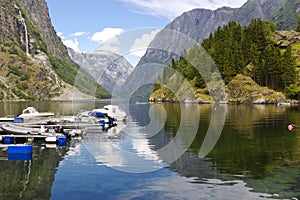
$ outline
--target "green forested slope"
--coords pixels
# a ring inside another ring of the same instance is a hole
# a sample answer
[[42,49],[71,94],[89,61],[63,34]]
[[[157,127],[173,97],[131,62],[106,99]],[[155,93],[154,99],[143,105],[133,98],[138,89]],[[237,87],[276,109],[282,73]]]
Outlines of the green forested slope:
[[[201,93],[207,94],[205,81],[210,78],[203,78],[206,74],[198,74],[199,66],[206,66],[206,72],[213,72],[213,66],[205,64],[207,58],[203,57],[204,54],[202,48],[206,50],[211,57],[222,76],[225,84],[229,83],[239,74],[245,75],[251,77],[259,86],[268,88],[282,92],[289,98],[295,99],[299,98],[299,94],[298,71],[297,65],[298,61],[296,48],[298,44],[291,44],[284,47],[279,45],[274,39],[272,34],[276,29],[275,24],[258,19],[254,19],[248,26],[244,27],[235,22],[231,22],[227,25],[218,29],[206,39],[202,42],[201,46],[196,46],[182,54],[181,58],[177,61],[173,60],[170,66],[166,67],[164,74],[155,86],[156,93],[161,88],[160,85],[166,84],[174,73],[172,69],[176,70],[184,76],[191,84],[195,89]],[[173,98],[170,91],[163,96]],[[191,59],[193,64],[190,63]]]

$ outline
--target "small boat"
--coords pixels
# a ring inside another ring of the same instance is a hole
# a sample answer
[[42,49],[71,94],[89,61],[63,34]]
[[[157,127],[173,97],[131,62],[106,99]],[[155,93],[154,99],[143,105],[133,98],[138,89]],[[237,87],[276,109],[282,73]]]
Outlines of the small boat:
[[1,124],[0,127],[2,130],[8,134],[26,135],[30,134],[31,135],[38,135],[39,133],[39,131],[35,131],[34,129],[30,128],[22,127],[15,125],[11,123],[3,123],[5,124]]
[[54,113],[50,112],[39,112],[36,108],[32,107],[27,107],[29,108],[24,109],[21,115],[19,115],[19,117],[24,118],[32,118],[47,117],[54,116]]
[[51,136],[56,134],[56,132],[52,131],[50,131],[44,127],[43,126],[39,129],[40,128],[32,128],[20,126],[16,125],[12,123],[3,123],[5,124],[1,124],[0,127],[4,132],[8,134],[21,135],[36,135],[47,136]]
[[290,106],[291,105],[290,102],[278,102],[278,104],[276,105],[281,106]]
[[109,115],[109,117],[114,119],[118,121],[126,121],[127,116],[126,114],[119,106],[115,105],[107,105],[102,108],[100,109],[95,109],[92,111],[101,112],[107,114],[108,117]]
[[75,122],[88,123],[97,124],[97,123],[101,124],[104,119],[104,123],[109,123],[109,118],[108,118],[106,113],[95,111],[82,111],[84,112],[79,112],[75,118]]

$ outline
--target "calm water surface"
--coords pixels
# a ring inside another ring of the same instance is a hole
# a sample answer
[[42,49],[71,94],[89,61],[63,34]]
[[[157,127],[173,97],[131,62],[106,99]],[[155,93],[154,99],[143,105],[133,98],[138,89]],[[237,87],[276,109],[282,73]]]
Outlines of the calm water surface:
[[[6,152],[1,152],[0,171],[0,199],[153,199],[285,199],[300,198],[300,129],[298,128],[291,132],[287,131],[287,125],[293,123],[300,126],[300,107],[265,106],[261,105],[246,106],[223,105],[217,106],[205,105],[147,104],[130,105],[130,117],[126,124],[121,123],[105,132],[93,131],[85,132],[81,139],[74,139],[65,147],[48,147],[44,144],[34,143],[32,161],[16,161],[6,160]],[[56,102],[10,102],[0,103],[0,110],[1,116],[15,115],[20,114],[23,109],[29,106],[34,106],[41,111],[52,111],[59,115],[71,115],[76,113],[80,110],[90,110],[94,108],[98,108],[110,103],[102,101],[70,102],[60,101]],[[199,112],[199,119],[193,114]],[[218,124],[223,120],[225,124]],[[203,151],[207,155],[203,158]],[[212,134],[207,134],[210,129]]]

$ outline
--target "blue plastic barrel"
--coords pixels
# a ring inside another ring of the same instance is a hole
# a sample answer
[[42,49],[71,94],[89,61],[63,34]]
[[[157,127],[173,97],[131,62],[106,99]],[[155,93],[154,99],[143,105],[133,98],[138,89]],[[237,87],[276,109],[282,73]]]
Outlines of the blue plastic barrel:
[[67,137],[65,136],[59,136],[57,139],[57,145],[60,146],[66,146],[67,141]]
[[2,138],[3,144],[13,144],[14,142],[14,138],[13,137],[5,136]]

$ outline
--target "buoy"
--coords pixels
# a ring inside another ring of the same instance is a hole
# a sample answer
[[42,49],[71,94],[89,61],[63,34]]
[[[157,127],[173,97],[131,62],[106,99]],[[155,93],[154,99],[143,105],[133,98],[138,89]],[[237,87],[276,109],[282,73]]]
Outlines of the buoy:
[[288,125],[288,130],[291,131],[294,129],[294,125],[290,125],[292,124]]

